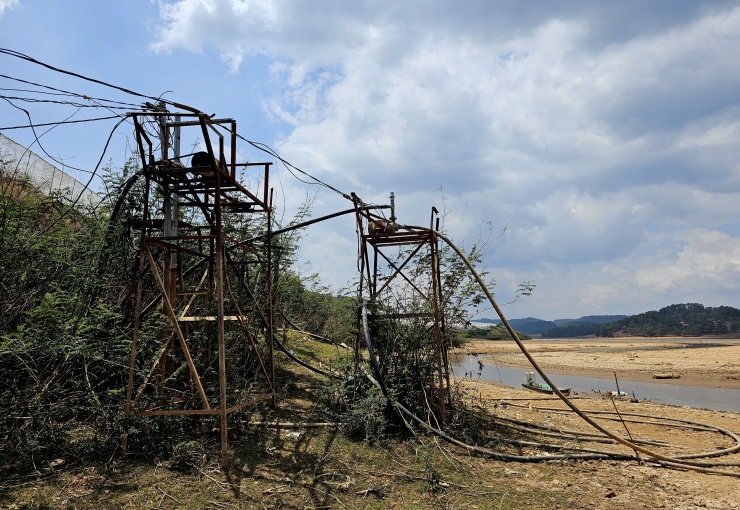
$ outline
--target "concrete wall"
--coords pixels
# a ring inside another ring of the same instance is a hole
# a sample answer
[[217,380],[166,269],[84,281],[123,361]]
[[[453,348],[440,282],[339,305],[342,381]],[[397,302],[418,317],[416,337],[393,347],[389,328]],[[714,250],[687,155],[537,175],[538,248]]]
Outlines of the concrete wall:
[[32,151],[15,142],[0,132],[0,157],[6,161],[11,161],[18,174],[28,176],[35,185],[44,193],[48,195],[54,192],[60,193],[66,199],[72,202],[78,199],[77,203],[81,206],[97,206],[102,198],[88,189],[84,189],[84,185],[63,171],[44,160]]

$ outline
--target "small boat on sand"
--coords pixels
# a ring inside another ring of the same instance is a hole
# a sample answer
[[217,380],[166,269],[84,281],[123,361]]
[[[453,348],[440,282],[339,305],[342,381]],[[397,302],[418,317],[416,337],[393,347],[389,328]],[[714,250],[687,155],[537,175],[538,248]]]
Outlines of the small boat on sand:
[[[526,389],[537,392],[541,393],[550,394],[554,393],[554,389],[545,383],[540,383],[536,381],[534,372],[525,372],[526,381],[521,385]],[[571,388],[558,388],[561,393],[566,396],[569,396],[571,392]]]

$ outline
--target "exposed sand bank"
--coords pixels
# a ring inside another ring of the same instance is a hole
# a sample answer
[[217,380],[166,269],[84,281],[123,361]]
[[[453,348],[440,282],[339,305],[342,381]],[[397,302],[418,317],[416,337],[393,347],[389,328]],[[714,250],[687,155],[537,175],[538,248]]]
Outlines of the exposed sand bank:
[[[620,379],[672,384],[740,389],[740,339],[702,337],[698,338],[595,338],[552,340],[529,340],[524,342],[529,351],[544,370],[552,373],[593,377],[612,377],[615,371]],[[528,361],[513,341],[496,341],[474,340],[454,352],[480,355],[481,362],[516,367],[530,367]],[[654,374],[675,373],[681,378],[662,380],[653,378]]]

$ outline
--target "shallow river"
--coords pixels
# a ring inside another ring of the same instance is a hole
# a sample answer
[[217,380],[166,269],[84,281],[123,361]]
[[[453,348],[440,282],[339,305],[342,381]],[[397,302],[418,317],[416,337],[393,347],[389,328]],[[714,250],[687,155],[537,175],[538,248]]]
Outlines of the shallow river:
[[[740,412],[740,389],[715,388],[632,381],[619,378],[619,389],[631,397],[633,392],[638,399],[642,400],[646,399],[655,402],[701,408]],[[477,357],[471,354],[463,356],[451,356],[450,360],[453,371],[458,377],[466,377],[474,380],[478,378],[499,382],[520,390],[525,378],[525,369],[483,364],[481,368]],[[602,393],[616,390],[614,379],[548,374],[552,381],[560,388],[570,388],[579,393],[587,393],[601,391]],[[543,383],[538,373],[537,380]]]

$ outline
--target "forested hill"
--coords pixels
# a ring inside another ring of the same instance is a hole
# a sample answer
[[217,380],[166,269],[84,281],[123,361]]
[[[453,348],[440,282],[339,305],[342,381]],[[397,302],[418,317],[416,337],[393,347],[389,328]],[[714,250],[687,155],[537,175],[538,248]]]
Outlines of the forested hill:
[[600,326],[595,335],[604,337],[623,336],[690,336],[735,333],[740,331],[740,310],[729,306],[709,307],[696,303],[676,304],[665,307],[657,311],[651,311],[636,315],[611,323]]
[[[510,324],[518,331],[530,335],[541,335],[547,338],[554,338],[593,335],[600,325],[626,318],[626,315],[594,315],[590,316],[585,316],[578,319],[557,319],[553,321],[548,321],[531,317],[509,320]],[[495,325],[500,324],[500,320],[496,319],[480,319],[475,322]]]

